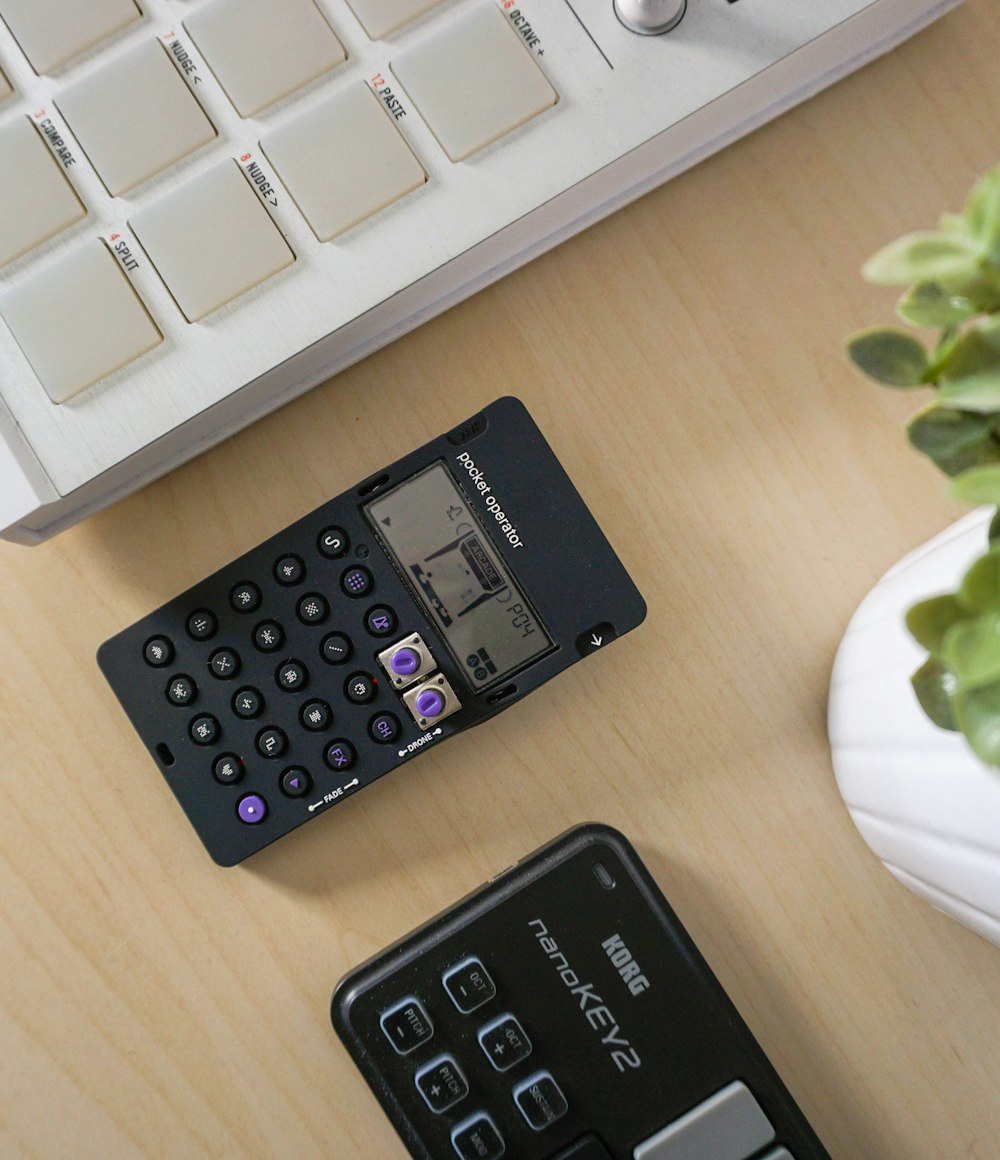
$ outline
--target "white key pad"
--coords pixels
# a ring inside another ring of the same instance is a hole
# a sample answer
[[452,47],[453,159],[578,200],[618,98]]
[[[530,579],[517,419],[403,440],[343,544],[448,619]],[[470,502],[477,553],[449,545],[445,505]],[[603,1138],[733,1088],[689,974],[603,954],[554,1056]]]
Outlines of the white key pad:
[[55,99],[58,107],[112,195],[120,195],[216,138],[215,130],[161,44],[150,39],[64,91]]
[[556,93],[505,16],[491,3],[476,8],[454,21],[449,27],[391,61],[391,68],[452,161],[463,160],[556,103]]
[[371,39],[378,39],[392,32],[438,4],[442,0],[346,0],[366,32]]
[[29,120],[19,116],[0,128],[0,171],[8,175],[8,186],[0,219],[0,267],[85,217],[86,211],[66,177],[60,164]]
[[99,239],[91,239],[31,277],[0,299],[0,312],[52,401],[60,404],[161,343],[162,337],[115,257]]
[[230,160],[205,172],[201,176],[133,216],[130,225],[188,321],[195,322],[292,264],[296,258],[235,161]]
[[427,176],[378,98],[367,86],[360,83],[339,92],[305,114],[261,139],[261,147],[320,241],[327,241],[423,184]]
[[72,58],[139,20],[142,15],[133,0],[0,0],[0,14],[37,73],[52,73]]
[[343,62],[347,53],[313,0],[211,0],[184,20],[185,27],[242,117],[250,117]]

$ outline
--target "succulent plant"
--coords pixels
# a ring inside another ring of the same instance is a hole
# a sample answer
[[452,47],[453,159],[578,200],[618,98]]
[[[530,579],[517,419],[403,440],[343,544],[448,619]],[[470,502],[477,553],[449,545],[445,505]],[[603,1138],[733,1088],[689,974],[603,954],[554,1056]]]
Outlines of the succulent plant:
[[[895,309],[899,318],[917,330],[939,332],[930,344],[909,330],[881,327],[864,330],[848,339],[848,357],[870,378],[896,389],[930,388],[934,396],[908,422],[908,440],[952,479],[951,494],[962,501],[1000,506],[1000,169],[999,165],[975,183],[961,215],[944,214],[936,231],[906,235],[878,251],[863,267],[863,276],[875,283],[906,288]],[[930,656],[911,679],[919,702],[932,721],[942,728],[961,731],[980,760],[1000,767],[1000,516],[995,515],[990,525],[988,550],[969,569],[956,592],[927,599],[908,610],[907,629]]]

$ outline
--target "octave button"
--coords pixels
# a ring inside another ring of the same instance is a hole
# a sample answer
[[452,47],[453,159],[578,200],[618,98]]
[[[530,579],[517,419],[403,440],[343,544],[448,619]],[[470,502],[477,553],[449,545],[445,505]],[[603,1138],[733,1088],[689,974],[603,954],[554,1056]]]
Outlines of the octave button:
[[517,1019],[508,1014],[500,1017],[480,1029],[478,1033],[478,1039],[483,1051],[497,1071],[506,1071],[531,1054],[532,1044]]
[[493,998],[496,993],[495,984],[482,962],[476,957],[469,957],[446,972],[442,978],[443,986],[458,1009],[464,1014],[469,1014]]

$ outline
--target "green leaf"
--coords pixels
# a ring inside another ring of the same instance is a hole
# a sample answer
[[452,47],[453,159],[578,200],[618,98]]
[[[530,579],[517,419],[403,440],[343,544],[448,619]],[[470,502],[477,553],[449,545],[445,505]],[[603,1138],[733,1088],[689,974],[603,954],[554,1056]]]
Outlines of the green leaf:
[[983,613],[1000,611],[1000,549],[991,549],[969,568],[956,595],[960,603],[970,610]]
[[989,542],[991,547],[995,546],[1000,539],[1000,510],[998,510],[992,518],[988,534]]
[[951,673],[935,658],[931,657],[923,666],[912,675],[911,682],[918,700],[923,710],[933,723],[943,729],[957,732],[958,728],[953,709],[953,698],[958,688],[958,679]]
[[963,218],[970,235],[984,250],[990,250],[1000,238],[1000,166],[996,166],[976,182],[966,203],[963,213]]
[[939,399],[959,409],[984,413],[1000,411],[1000,324],[993,321],[968,331],[958,340],[941,380]]
[[977,617],[960,620],[952,625],[945,634],[941,649],[941,660],[958,678],[962,687],[970,687],[1000,680],[1000,612],[989,612]]
[[931,654],[940,655],[945,635],[952,626],[970,616],[969,611],[963,607],[952,594],[924,600],[910,608],[906,615],[906,624],[909,631],[916,641]]
[[988,685],[967,689],[962,688],[955,695],[952,702],[956,721],[976,755],[987,764],[1000,766],[1000,681]]
[[973,468],[959,475],[950,486],[949,492],[952,497],[960,501],[975,504],[983,504],[1000,505],[1000,465],[992,464]]
[[935,401],[917,413],[909,422],[907,433],[912,445],[930,458],[947,476],[955,476],[972,468],[989,463],[1000,462],[1000,443],[995,436],[992,417],[959,411],[944,407]]
[[877,252],[863,265],[862,274],[868,281],[885,285],[908,285],[914,282],[941,279],[956,276],[967,276],[974,271],[983,254],[974,241],[962,232],[947,233],[921,232],[901,237]]
[[878,381],[893,386],[908,387],[922,385],[922,378],[928,367],[927,355],[921,343],[907,332],[886,328],[873,328],[857,333],[847,340],[847,355],[861,371]]
[[911,286],[897,303],[896,312],[903,321],[922,328],[942,328],[952,326],[977,314],[976,308],[968,298],[951,294],[938,282],[924,281]]

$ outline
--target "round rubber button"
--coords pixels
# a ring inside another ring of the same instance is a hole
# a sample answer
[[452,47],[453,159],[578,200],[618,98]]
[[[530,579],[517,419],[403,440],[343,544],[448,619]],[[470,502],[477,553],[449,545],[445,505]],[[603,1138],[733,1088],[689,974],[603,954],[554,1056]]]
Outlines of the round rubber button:
[[227,753],[219,756],[214,762],[212,768],[213,777],[222,784],[232,784],[238,782],[243,777],[244,769],[241,759],[235,754]]
[[365,672],[358,672],[350,676],[345,683],[345,697],[354,704],[363,704],[372,701],[377,693],[377,683],[375,678]]
[[274,576],[277,582],[285,586],[293,586],[301,582],[305,577],[307,571],[304,563],[297,555],[289,554],[277,560],[274,566]]
[[257,794],[246,794],[237,804],[237,814],[241,821],[251,825],[258,824],[266,818],[268,811],[267,803],[264,798]]
[[310,776],[304,768],[297,766],[291,766],[283,772],[280,779],[280,788],[285,795],[291,797],[300,797],[308,793],[312,784]]
[[351,640],[341,633],[331,633],[323,639],[321,646],[321,654],[327,663],[337,665],[347,662],[351,657],[353,650]]
[[191,738],[196,744],[204,746],[214,744],[221,735],[221,728],[217,720],[209,714],[204,714],[194,718],[189,727],[189,731]]
[[341,578],[341,586],[346,595],[353,598],[359,598],[368,595],[374,587],[374,580],[371,573],[365,568],[357,566],[346,570]]
[[214,651],[209,659],[209,668],[212,675],[221,680],[227,680],[233,678],[239,671],[241,663],[239,655],[233,649],[221,648]]
[[255,742],[256,747],[261,756],[271,759],[280,757],[287,749],[287,738],[282,730],[274,726],[270,726],[260,731]]
[[324,701],[316,699],[308,701],[302,708],[300,712],[300,721],[305,729],[316,732],[327,729],[333,721],[333,713],[330,706]]
[[302,622],[308,625],[313,625],[321,623],[326,619],[329,613],[329,605],[325,598],[317,593],[309,593],[302,597],[298,602],[296,610],[297,615]]
[[262,600],[261,591],[257,585],[246,580],[235,586],[230,593],[230,604],[237,613],[251,613],[259,608]]
[[293,659],[285,662],[278,668],[275,678],[279,687],[288,692],[296,692],[305,687],[308,682],[308,672],[305,666],[299,661]]
[[217,617],[208,609],[200,609],[191,613],[187,618],[186,629],[189,635],[196,640],[206,640],[215,635],[218,625]]
[[402,730],[399,720],[393,714],[383,713],[374,717],[369,724],[369,733],[373,740],[381,744],[390,744],[396,741],[400,735]]
[[349,540],[345,531],[341,527],[331,526],[324,529],[319,535],[317,541],[317,547],[321,554],[330,559],[340,558],[347,552],[349,545]]
[[264,699],[260,691],[253,687],[248,686],[240,689],[236,692],[232,700],[232,709],[237,716],[243,719],[252,719],[260,715],[264,707]]
[[365,625],[368,632],[376,637],[382,637],[392,634],[397,628],[398,620],[394,610],[386,606],[376,606],[367,612],[365,618]]
[[324,759],[327,765],[335,771],[342,772],[352,769],[357,759],[357,752],[351,743],[343,739],[337,739],[329,744],[324,751]]
[[161,636],[150,638],[144,647],[143,654],[145,662],[153,667],[164,667],[173,659],[175,652],[172,642],[168,638]]
[[446,703],[445,697],[436,689],[425,689],[415,699],[415,707],[422,717],[429,718],[437,717],[444,710]]
[[175,706],[184,706],[192,704],[197,699],[197,686],[193,679],[183,674],[179,674],[171,678],[165,691],[168,701]]
[[253,637],[255,647],[264,652],[273,652],[280,648],[284,642],[284,632],[281,626],[275,621],[265,621],[255,627]]

